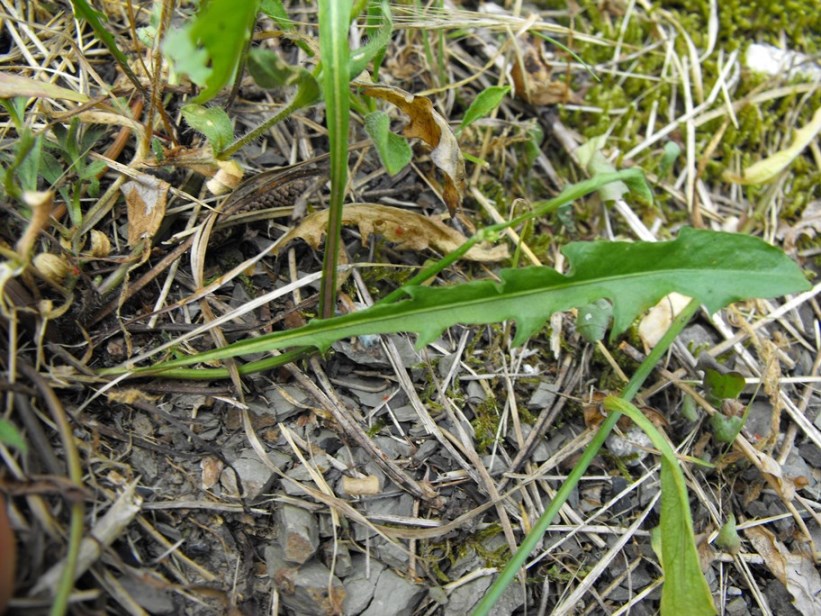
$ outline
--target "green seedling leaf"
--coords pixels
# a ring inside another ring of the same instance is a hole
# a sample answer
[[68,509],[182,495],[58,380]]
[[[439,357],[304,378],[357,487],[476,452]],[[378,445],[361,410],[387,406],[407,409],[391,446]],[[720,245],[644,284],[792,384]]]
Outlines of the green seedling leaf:
[[733,371],[722,372],[713,368],[705,368],[705,373],[703,381],[704,388],[710,397],[715,400],[719,400],[734,399],[738,397],[745,387],[745,379],[740,373]]
[[407,141],[390,130],[390,117],[385,113],[378,110],[365,116],[365,130],[374,142],[379,156],[389,175],[393,176],[403,169],[410,161],[412,157],[412,151]]
[[[606,136],[602,135],[591,139],[587,142],[577,148],[575,152],[580,164],[587,169],[590,174],[594,176],[615,171],[615,167],[606,158],[601,152],[606,141]],[[633,188],[621,182],[614,182],[604,185],[599,192],[603,201],[615,201],[619,199]]]
[[183,106],[181,110],[183,117],[190,126],[204,135],[210,144],[214,152],[219,152],[233,140],[233,128],[231,120],[226,112],[220,107],[206,107],[192,103]]
[[745,417],[741,416],[727,416],[721,413],[716,413],[710,416],[710,424],[715,438],[717,442],[728,444],[733,442],[742,429],[745,422]]
[[684,228],[675,241],[651,243],[608,242],[572,243],[562,249],[572,269],[566,276],[544,266],[500,271],[501,282],[479,281],[443,288],[416,286],[403,288],[409,299],[390,304],[382,304],[344,316],[314,321],[301,328],[270,334],[153,367],[145,370],[153,371],[296,346],[311,346],[325,351],[336,340],[367,334],[417,332],[419,346],[435,340],[445,328],[459,323],[482,324],[511,320],[517,325],[513,346],[520,345],[544,324],[551,314],[606,298],[613,303],[613,323],[611,340],[624,331],[637,316],[674,290],[698,300],[712,313],[734,301],[751,297],[770,297],[808,289],[809,285],[796,264],[780,251],[757,238],[742,235]]
[[600,299],[596,301],[579,308],[576,322],[577,324],[577,330],[582,337],[590,343],[595,343],[604,339],[607,330],[612,319],[613,311],[613,306],[611,302],[606,299]]
[[256,47],[250,50],[248,60],[248,71],[254,80],[260,87],[269,89],[298,84],[300,69],[292,66],[283,61],[275,51],[265,48]]
[[690,422],[694,422],[698,419],[699,415],[696,405],[695,399],[691,396],[685,394],[685,395],[682,401],[681,414],[683,418]]
[[715,540],[715,544],[721,549],[726,552],[733,555],[737,554],[741,546],[741,540],[738,534],[735,515],[731,513],[728,516],[727,520],[720,530]]
[[0,442],[5,446],[14,448],[23,453],[27,453],[27,445],[25,440],[21,434],[14,425],[6,419],[0,418]]
[[203,103],[211,99],[233,78],[246,45],[250,38],[259,2],[255,0],[239,1],[233,0],[209,0],[192,20],[184,26],[169,33],[161,47],[177,73],[186,74],[193,82],[202,87],[200,94],[193,101],[197,103]]
[[661,561],[665,581],[662,588],[661,615],[686,614],[690,616],[712,615],[716,613],[709,587],[702,573],[695,539],[685,479],[674,450],[667,440],[641,411],[629,402],[610,395],[603,403],[607,411],[617,411],[626,415],[644,431],[661,454],[661,506],[660,527]]
[[672,141],[668,141],[665,145],[663,155],[659,165],[658,176],[659,179],[663,179],[669,172],[675,162],[681,153],[681,149],[679,145]]
[[367,43],[355,50],[351,50],[349,62],[349,76],[351,80],[357,78],[367,66],[374,59],[385,50],[390,41],[393,25],[390,9],[388,2],[373,2],[369,17],[369,22],[377,20],[375,13],[381,13],[381,24],[376,28],[370,28],[366,31],[369,37]]
[[477,120],[487,116],[495,110],[501,103],[504,98],[512,89],[508,86],[492,86],[482,91],[473,101],[467,110],[460,124],[459,129],[462,130]]

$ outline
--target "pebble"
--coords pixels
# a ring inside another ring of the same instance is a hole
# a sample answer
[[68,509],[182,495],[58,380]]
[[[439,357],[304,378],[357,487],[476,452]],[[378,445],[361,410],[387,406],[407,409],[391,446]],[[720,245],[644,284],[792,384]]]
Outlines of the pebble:
[[426,592],[425,587],[411,582],[395,573],[390,569],[385,569],[378,578],[371,603],[366,610],[362,612],[362,616],[411,616]]
[[335,616],[342,613],[346,592],[341,581],[324,565],[314,560],[301,566],[286,561],[282,549],[277,545],[273,544],[265,547],[264,553],[269,576],[279,591],[281,600],[284,605],[302,616]]
[[276,520],[278,525],[280,545],[283,551],[284,558],[290,562],[302,564],[309,560],[317,551],[319,544],[319,536],[317,519],[313,514],[302,508],[293,505],[285,504],[277,511]]

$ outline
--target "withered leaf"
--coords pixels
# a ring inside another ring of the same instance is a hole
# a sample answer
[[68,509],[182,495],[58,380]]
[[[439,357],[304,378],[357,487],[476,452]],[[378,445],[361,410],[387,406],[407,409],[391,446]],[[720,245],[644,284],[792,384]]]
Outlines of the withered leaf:
[[465,166],[463,157],[456,138],[445,119],[436,111],[428,98],[411,94],[397,87],[354,82],[353,84],[362,88],[365,94],[388,101],[397,107],[410,118],[410,122],[403,132],[407,138],[419,138],[432,147],[431,158],[434,163],[442,172],[445,178],[443,197],[451,214],[455,213],[461,203],[465,189]]
[[[357,225],[364,243],[373,232],[396,244],[399,249],[412,250],[417,251],[432,248],[443,253],[451,252],[467,240],[464,236],[438,219],[430,218],[414,212],[388,206],[364,203],[347,205],[343,210],[342,221],[344,225]],[[327,229],[328,217],[327,209],[310,215],[284,236],[280,246],[284,246],[293,239],[301,238],[314,247],[318,247]],[[466,253],[465,258],[479,262],[497,262],[509,257],[506,245],[499,246],[474,246]]]
[[531,105],[548,105],[563,102],[572,102],[577,103],[581,100],[574,94],[564,82],[551,80],[553,69],[544,58],[542,41],[529,38],[520,41],[523,48],[521,54],[518,54],[511,69],[511,75],[515,88],[515,95]]
[[128,222],[128,245],[133,248],[143,238],[152,239],[160,226],[165,215],[168,191],[170,187],[168,183],[145,173],[138,178],[122,185],[121,190],[126,199]]
[[746,529],[744,533],[755,549],[763,558],[765,564],[771,572],[786,588],[793,599],[793,604],[798,611],[803,614],[821,613],[821,597],[817,592],[821,585],[821,577],[812,560],[811,555],[798,552],[790,552],[784,544],[777,539],[773,533],[763,526],[754,526]]

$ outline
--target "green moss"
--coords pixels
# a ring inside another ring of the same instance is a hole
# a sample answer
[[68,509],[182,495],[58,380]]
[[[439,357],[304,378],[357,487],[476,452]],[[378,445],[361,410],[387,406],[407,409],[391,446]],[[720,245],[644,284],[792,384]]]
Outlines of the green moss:
[[474,407],[475,416],[470,423],[474,431],[476,442],[475,446],[478,453],[486,453],[494,444],[499,426],[500,417],[495,399],[490,397]]

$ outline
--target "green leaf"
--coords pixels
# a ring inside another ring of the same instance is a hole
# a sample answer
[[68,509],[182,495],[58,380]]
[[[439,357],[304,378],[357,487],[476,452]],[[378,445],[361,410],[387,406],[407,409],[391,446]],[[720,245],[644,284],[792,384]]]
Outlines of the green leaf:
[[351,51],[349,62],[349,79],[355,79],[380,52],[384,51],[390,40],[393,28],[393,24],[388,2],[374,2],[369,21],[374,19],[372,13],[377,12],[381,13],[382,19],[379,28],[367,28],[368,39],[367,43],[357,49]]
[[197,104],[192,103],[183,106],[181,110],[183,117],[190,126],[204,135],[216,154],[233,140],[233,128],[231,120],[225,110],[220,107],[211,107],[207,108]]
[[293,21],[289,17],[285,9],[281,0],[262,0],[260,7],[260,10],[266,15],[274,20],[280,28],[286,31],[293,30],[295,26]]
[[681,152],[680,146],[675,141],[669,141],[665,144],[662,158],[659,165],[658,176],[659,180],[664,179],[672,167],[675,161],[679,156]]
[[193,102],[202,103],[211,99],[233,78],[246,45],[250,38],[259,2],[255,0],[240,1],[234,0],[209,0],[192,20],[181,28],[171,31],[167,36],[162,46],[163,50],[176,72],[188,75],[191,80],[203,89]]
[[508,86],[491,86],[480,93],[472,102],[465,114],[459,126],[460,130],[468,126],[475,121],[488,115],[499,106],[504,98],[509,92],[511,88]]
[[256,47],[250,50],[248,60],[248,71],[254,80],[260,87],[269,89],[292,85],[297,82],[299,69],[284,62],[276,52],[267,48]]
[[605,297],[613,303],[614,315],[611,339],[626,329],[635,318],[670,292],[677,291],[696,299],[712,313],[734,301],[752,297],[770,297],[808,289],[809,285],[798,267],[782,252],[759,239],[742,235],[684,228],[675,241],[652,243],[605,242],[573,243],[562,249],[572,269],[567,276],[545,266],[500,271],[501,283],[479,281],[451,287],[435,288],[416,286],[403,289],[410,299],[381,305],[339,317],[314,321],[301,328],[270,334],[145,369],[152,371],[295,346],[311,346],[325,350],[336,340],[366,334],[413,332],[419,334],[418,346],[436,339],[444,329],[458,323],[481,324],[512,320],[518,325],[513,345],[520,345],[555,312],[581,306]]
[[6,446],[15,448],[25,454],[27,450],[27,445],[25,440],[21,434],[14,425],[6,419],[0,418],[0,443]]
[[743,427],[746,420],[745,416],[727,416],[719,412],[710,416],[710,423],[713,434],[717,442],[724,443],[732,443],[740,432]]
[[[606,141],[606,136],[602,135],[593,138],[576,149],[576,155],[581,165],[587,169],[592,176],[615,171],[615,166],[601,153]],[[629,187],[623,183],[619,182],[607,183],[599,192],[603,201],[616,201],[634,187]]]
[[720,530],[715,540],[715,545],[724,551],[733,555],[737,554],[741,546],[741,540],[738,534],[735,515],[731,513],[728,516],[727,520]]
[[341,244],[342,214],[348,175],[348,137],[350,106],[349,74],[350,66],[350,53],[348,34],[351,18],[351,0],[318,0],[318,15],[320,35],[320,57],[322,65],[322,90],[326,104],[326,119],[329,141],[331,192],[329,202],[329,214],[325,255],[323,261],[319,303],[320,316],[328,317],[333,314],[336,305],[337,259]]
[[375,111],[365,116],[365,130],[374,142],[379,156],[389,175],[393,176],[404,168],[410,161],[412,157],[412,151],[407,141],[390,130],[390,118],[385,112]]
[[719,400],[734,399],[738,397],[743,390],[746,384],[745,379],[739,372],[733,371],[722,372],[713,368],[705,368],[705,373],[703,381],[703,386],[711,398]]
[[698,553],[694,538],[694,532],[685,479],[672,446],[643,413],[631,403],[610,395],[603,404],[607,410],[620,412],[626,415],[644,431],[661,454],[661,512],[660,521],[661,561],[664,577],[661,602],[661,615],[685,614],[689,616],[711,615],[716,613],[709,587],[701,571]]

